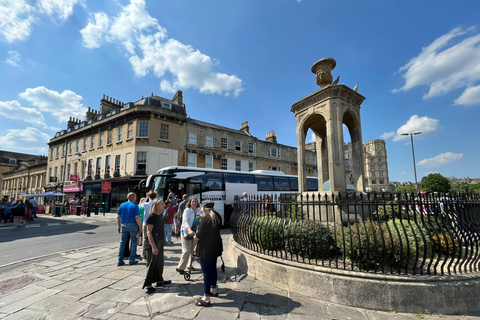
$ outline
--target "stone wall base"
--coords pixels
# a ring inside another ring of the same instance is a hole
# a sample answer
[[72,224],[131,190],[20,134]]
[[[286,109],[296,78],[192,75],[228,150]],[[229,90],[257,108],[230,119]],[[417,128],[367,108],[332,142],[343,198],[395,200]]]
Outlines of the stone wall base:
[[243,247],[231,239],[230,244],[230,252],[232,261],[236,262],[238,268],[255,278],[283,290],[316,298],[330,302],[350,306],[377,310],[416,313],[461,314],[480,310],[480,274],[476,274],[448,276],[406,276],[378,274],[340,270],[288,261],[254,252]]

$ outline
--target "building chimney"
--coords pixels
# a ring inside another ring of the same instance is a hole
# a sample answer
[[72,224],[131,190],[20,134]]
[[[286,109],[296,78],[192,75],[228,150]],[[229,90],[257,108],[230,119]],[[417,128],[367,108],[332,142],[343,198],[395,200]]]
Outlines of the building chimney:
[[67,129],[73,129],[77,123],[75,118],[70,117],[68,122],[67,123]]
[[248,121],[244,121],[246,122],[241,123],[241,126],[240,131],[242,131],[250,135],[249,130]]
[[95,111],[89,107],[88,106],[88,110],[86,114],[86,121],[94,120],[96,115]]
[[273,143],[277,143],[277,140],[275,135],[275,131],[271,130],[273,131],[268,132],[267,135],[266,141],[269,142]]
[[179,89],[173,98],[172,101],[173,101],[178,104],[178,105],[183,106],[183,92],[180,90]]

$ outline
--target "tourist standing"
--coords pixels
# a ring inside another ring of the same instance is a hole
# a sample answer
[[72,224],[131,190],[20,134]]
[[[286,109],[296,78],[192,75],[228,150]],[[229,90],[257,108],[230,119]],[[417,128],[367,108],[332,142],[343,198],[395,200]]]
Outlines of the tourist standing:
[[33,205],[32,218],[37,218],[37,206],[38,204],[36,200],[32,197],[31,199],[30,197],[30,203]]
[[146,251],[145,247],[147,242],[146,232],[146,226],[147,226],[146,222],[150,214],[150,209],[153,202],[156,198],[156,193],[153,191],[149,191],[146,195],[146,199],[144,203],[143,202],[144,214],[142,221],[144,238],[143,239],[143,250],[142,254],[145,259],[146,257]]
[[[184,211],[182,215],[181,236],[182,250],[182,254],[178,265],[176,271],[181,274],[185,274],[185,268],[187,264],[191,266],[192,252],[196,242],[193,237],[201,215],[201,211],[198,206],[198,200],[193,196],[188,202]],[[195,269],[191,268],[191,272]]]
[[204,281],[204,296],[196,301],[196,306],[211,306],[210,296],[218,297],[217,284],[217,258],[222,255],[223,248],[222,239],[220,234],[221,222],[221,218],[219,214],[213,210],[214,206],[214,201],[205,201],[202,205],[202,211],[204,215],[202,216],[198,230],[194,237],[198,241],[197,248],[197,252],[202,270]]
[[137,243],[137,234],[141,233],[142,227],[142,223],[140,219],[138,205],[135,203],[136,199],[136,193],[130,192],[127,196],[128,201],[120,205],[117,215],[117,225],[118,231],[121,235],[118,256],[118,261],[117,265],[120,266],[125,265],[124,261],[124,251],[128,236],[130,236],[131,242],[131,246],[129,264],[133,265],[138,263],[138,260],[135,260]]
[[147,235],[146,252],[147,268],[148,266],[146,277],[142,288],[147,288],[147,293],[152,294],[157,290],[151,285],[156,282],[157,287],[172,283],[170,282],[172,281],[163,279],[164,260],[164,243],[165,241],[163,216],[166,210],[164,200],[158,199],[151,202],[150,213],[151,213],[147,219]]
[[166,245],[173,245],[172,239],[172,235],[174,220],[175,210],[171,207],[171,203],[168,199],[165,203],[166,209],[163,215],[165,234]]

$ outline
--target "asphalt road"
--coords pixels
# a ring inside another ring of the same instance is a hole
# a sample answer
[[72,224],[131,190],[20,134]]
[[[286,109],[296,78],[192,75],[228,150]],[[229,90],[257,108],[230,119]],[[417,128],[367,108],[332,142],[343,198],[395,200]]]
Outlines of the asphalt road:
[[39,215],[39,217],[25,227],[21,228],[17,228],[0,223],[0,267],[12,263],[53,253],[81,248],[91,246],[119,242],[119,235],[117,231],[115,215],[107,214],[107,217],[99,216],[94,215],[90,217],[80,216],[69,216],[55,217],[48,215]]

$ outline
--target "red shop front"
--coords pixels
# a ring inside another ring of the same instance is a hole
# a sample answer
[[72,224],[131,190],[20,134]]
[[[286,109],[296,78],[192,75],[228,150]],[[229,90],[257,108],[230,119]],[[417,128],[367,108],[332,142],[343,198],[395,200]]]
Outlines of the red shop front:
[[63,193],[65,193],[68,197],[68,202],[70,205],[70,210],[71,214],[77,214],[77,208],[81,210],[80,214],[84,212],[84,208],[83,203],[80,198],[83,196],[83,186],[64,186],[63,189]]

